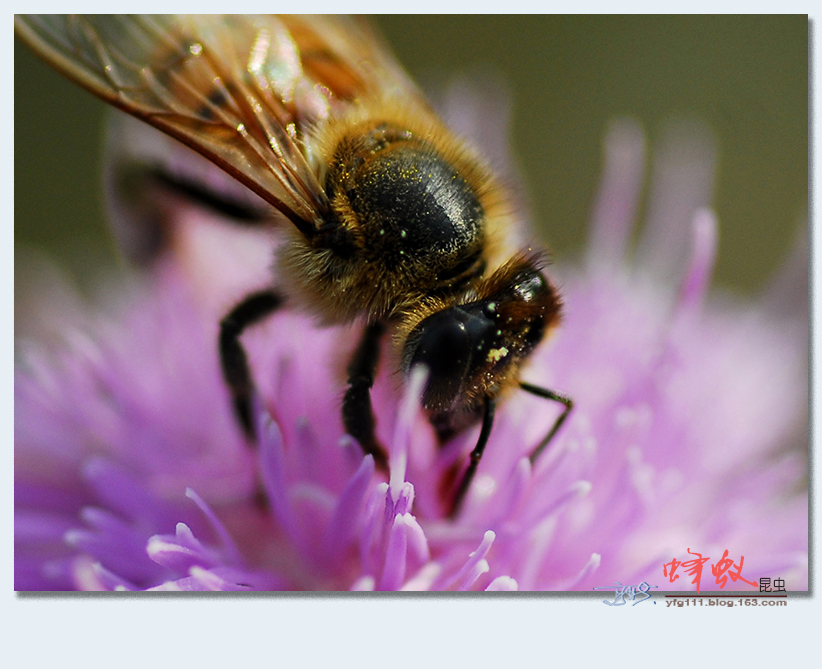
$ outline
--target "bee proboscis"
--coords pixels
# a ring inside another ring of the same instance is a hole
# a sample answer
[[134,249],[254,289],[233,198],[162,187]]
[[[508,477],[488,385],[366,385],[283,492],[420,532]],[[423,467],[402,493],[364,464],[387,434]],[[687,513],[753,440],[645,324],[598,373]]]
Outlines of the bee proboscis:
[[[253,444],[253,379],[240,339],[245,329],[287,304],[315,313],[326,325],[361,320],[365,331],[348,367],[348,387],[341,406],[344,427],[384,470],[388,456],[377,438],[370,394],[385,333],[389,330],[400,369],[407,375],[418,364],[429,370],[421,402],[442,441],[481,419],[480,434],[467,466],[446,503],[452,515],[460,508],[490,434],[497,402],[507,389],[517,387],[565,406],[550,431],[529,455],[533,462],[568,416],[573,402],[564,396],[520,381],[520,366],[561,318],[561,297],[543,271],[543,255],[515,247],[508,232],[513,210],[509,196],[480,156],[447,129],[365,21],[338,17],[154,16],[67,16],[15,17],[16,33],[48,62],[99,97],[188,145],[254,192],[290,222],[287,241],[275,251],[280,282],[243,299],[220,323],[219,356],[241,428]],[[220,202],[195,184],[178,183],[180,190]]]

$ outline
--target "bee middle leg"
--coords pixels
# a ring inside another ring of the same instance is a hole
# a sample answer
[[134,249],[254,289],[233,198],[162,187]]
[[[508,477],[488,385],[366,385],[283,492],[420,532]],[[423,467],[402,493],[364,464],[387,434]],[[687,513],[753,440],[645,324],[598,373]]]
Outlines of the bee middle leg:
[[379,321],[368,325],[348,367],[348,387],[343,398],[342,415],[344,426],[347,432],[358,441],[364,452],[373,456],[377,466],[385,472],[388,468],[388,462],[385,450],[376,438],[375,431],[376,422],[371,401],[371,391],[379,358],[380,341],[385,331],[385,325]]
[[245,350],[240,342],[240,337],[246,328],[264,319],[282,305],[284,298],[273,290],[263,290],[249,295],[220,321],[219,352],[223,376],[232,396],[234,411],[245,435],[251,443],[256,443],[256,434],[252,414],[252,402],[254,386]]

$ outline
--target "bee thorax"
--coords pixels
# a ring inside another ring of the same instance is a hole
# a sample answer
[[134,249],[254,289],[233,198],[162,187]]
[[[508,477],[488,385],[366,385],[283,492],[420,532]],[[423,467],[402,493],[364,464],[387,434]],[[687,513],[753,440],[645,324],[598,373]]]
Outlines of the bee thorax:
[[350,313],[364,314],[371,320],[390,318],[426,295],[445,290],[453,293],[463,288],[484,271],[485,214],[477,193],[455,166],[426,140],[419,139],[412,133],[381,124],[364,133],[340,142],[323,184],[331,207],[318,236],[295,244],[285,251],[283,260],[302,293],[308,295],[327,320],[345,320]]

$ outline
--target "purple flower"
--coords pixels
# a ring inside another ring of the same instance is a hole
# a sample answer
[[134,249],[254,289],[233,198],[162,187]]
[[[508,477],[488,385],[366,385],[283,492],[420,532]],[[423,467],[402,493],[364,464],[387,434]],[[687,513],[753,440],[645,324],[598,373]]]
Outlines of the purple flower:
[[[689,559],[688,549],[718,561],[726,549],[747,580],[782,578],[790,591],[807,589],[808,499],[804,483],[807,440],[807,257],[797,254],[767,294],[754,302],[708,292],[718,227],[708,205],[712,150],[706,135],[679,130],[668,137],[658,155],[647,224],[632,261],[627,252],[644,163],[642,135],[630,124],[620,124],[608,136],[604,176],[585,259],[552,268],[566,299],[566,320],[551,342],[540,347],[523,373],[526,380],[569,394],[577,405],[568,422],[532,467],[526,456],[550,428],[559,410],[544,400],[517,391],[502,403],[483,459],[459,517],[449,520],[439,494],[441,483],[474,445],[478,427],[461,434],[441,450],[416,400],[424,378],[418,372],[403,384],[386,361],[372,391],[379,435],[390,451],[390,476],[382,475],[342,429],[339,408],[353,328],[319,329],[301,314],[282,310],[244,336],[258,387],[258,451],[247,447],[233,417],[216,354],[218,299],[202,299],[201,287],[177,256],[121,296],[122,308],[66,331],[63,346],[21,345],[15,384],[16,590],[100,589],[221,590],[567,590],[646,582],[664,589],[690,589],[690,575],[671,583],[663,575],[663,564]],[[718,590],[706,565],[701,590]]]

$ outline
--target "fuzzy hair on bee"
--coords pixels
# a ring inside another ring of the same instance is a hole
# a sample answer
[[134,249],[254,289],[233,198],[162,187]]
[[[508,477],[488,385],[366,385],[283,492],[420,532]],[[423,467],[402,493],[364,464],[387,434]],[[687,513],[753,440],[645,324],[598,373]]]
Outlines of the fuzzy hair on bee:
[[541,254],[522,255],[511,259],[488,278],[479,282],[457,306],[431,300],[423,302],[410,317],[404,319],[396,338],[403,351],[402,366],[406,373],[421,362],[441,371],[432,377],[423,395],[422,404],[441,428],[454,433],[471,420],[489,398],[496,398],[516,387],[521,367],[531,352],[561,320],[562,301],[558,292],[540,270],[545,261]]
[[345,322],[359,317],[371,322],[412,313],[418,304],[433,292],[453,294],[467,287],[471,279],[501,265],[514,249],[506,247],[504,232],[513,214],[500,186],[476,152],[452,135],[431,113],[409,113],[398,100],[368,100],[360,102],[350,115],[334,118],[314,130],[311,137],[318,166],[318,177],[330,202],[320,232],[312,239],[293,230],[291,242],[280,247],[277,264],[290,277],[284,290],[299,304],[307,306],[323,323]]
[[[240,300],[222,319],[216,347],[240,428],[255,445],[253,373],[241,341],[244,331],[285,307],[311,312],[321,325],[360,323],[363,333],[347,367],[347,386],[341,406],[342,426],[385,471],[389,456],[377,437],[370,393],[386,338],[403,375],[422,365],[429,373],[421,401],[442,443],[469,426],[481,421],[479,439],[456,486],[445,485],[444,507],[451,516],[458,513],[490,435],[497,402],[515,387],[559,403],[565,407],[551,430],[530,454],[537,458],[572,410],[570,398],[520,381],[520,370],[533,350],[561,320],[562,299],[545,272],[545,254],[518,247],[511,232],[515,215],[512,197],[479,154],[447,128],[366,21],[341,17],[254,16],[16,16],[16,34],[51,65],[110,104],[157,128],[196,151],[257,195],[277,213],[262,225],[285,221],[285,241],[273,251],[277,280]],[[159,180],[181,195],[228,214],[237,208],[206,185],[159,173]]]

